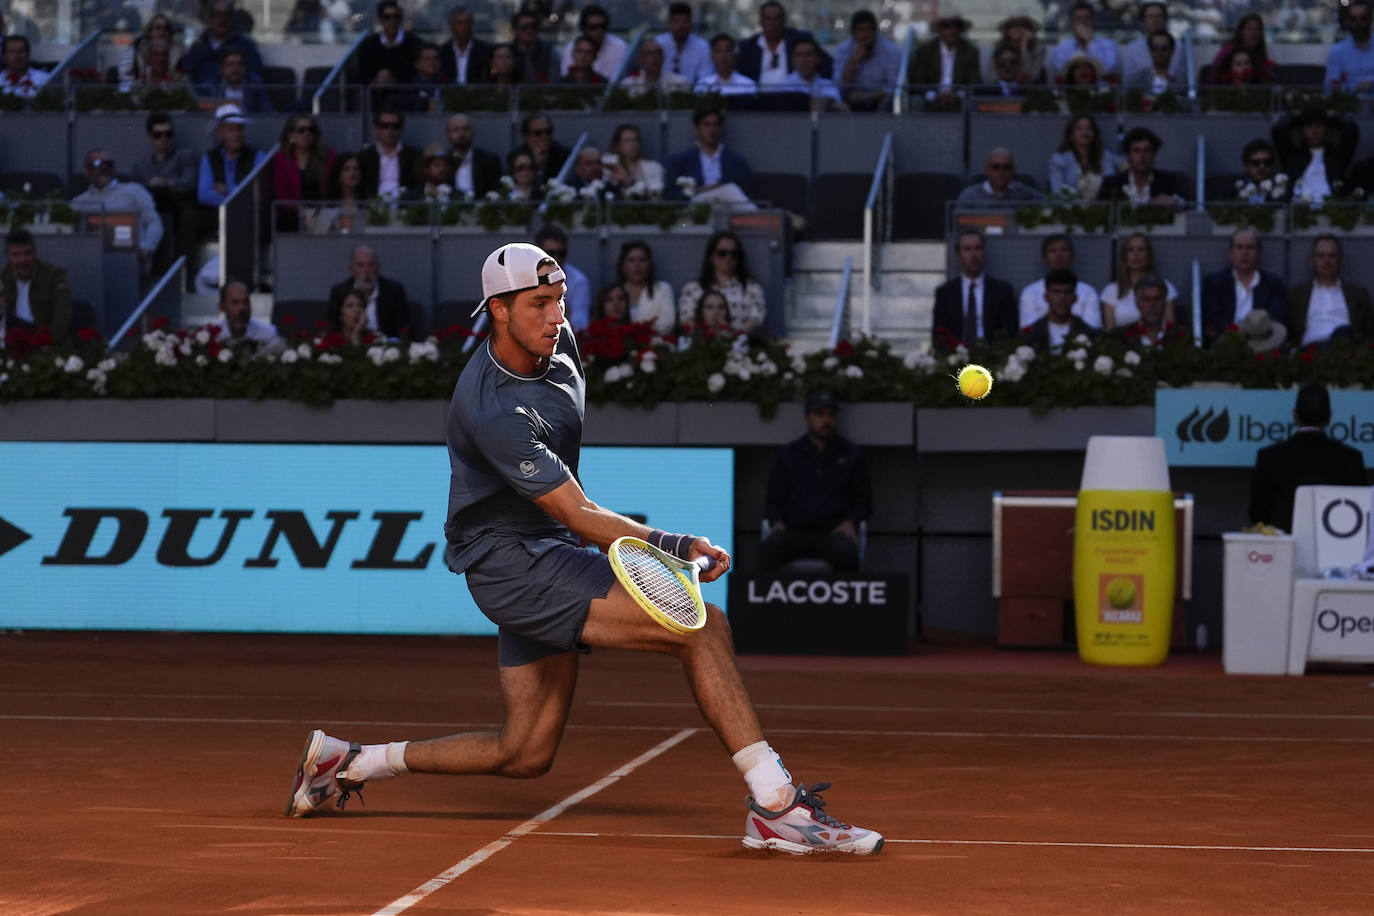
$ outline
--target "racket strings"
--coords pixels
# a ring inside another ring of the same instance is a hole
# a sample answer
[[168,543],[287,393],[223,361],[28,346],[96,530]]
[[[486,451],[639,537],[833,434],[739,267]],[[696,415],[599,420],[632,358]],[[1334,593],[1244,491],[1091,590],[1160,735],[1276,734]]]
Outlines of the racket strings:
[[698,613],[694,599],[679,574],[665,565],[657,556],[635,545],[627,544],[620,548],[620,559],[631,580],[647,599],[664,614],[683,625],[691,626],[696,623]]

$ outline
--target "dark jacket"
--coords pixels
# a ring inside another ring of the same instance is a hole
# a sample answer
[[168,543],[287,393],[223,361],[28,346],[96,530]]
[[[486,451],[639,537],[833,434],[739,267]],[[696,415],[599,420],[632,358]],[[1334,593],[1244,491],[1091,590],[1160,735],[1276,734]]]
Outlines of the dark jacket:
[[[410,309],[405,289],[402,284],[378,275],[377,320],[380,333],[389,338],[412,337]],[[352,277],[330,288],[327,318],[333,327],[338,325],[343,297],[355,287]]]
[[1251,523],[1265,522],[1291,533],[1294,495],[1297,487],[1305,485],[1333,485],[1364,486],[1368,484],[1361,453],[1356,449],[1333,440],[1319,430],[1299,431],[1286,441],[1259,450],[1252,473],[1249,515]]
[[[468,154],[472,161],[472,170],[473,192],[475,197],[482,198],[488,191],[499,191],[501,187],[500,180],[503,174],[503,166],[500,157],[489,151],[475,146],[470,149]],[[455,154],[450,150],[450,158],[455,174],[459,164]]]
[[[1201,293],[1203,340],[1210,340],[1218,336],[1236,322],[1235,282],[1231,268],[1204,276]],[[1274,321],[1285,322],[1287,311],[1283,278],[1261,269],[1259,282],[1253,291],[1253,307],[1267,312]]]
[[[1359,139],[1359,128],[1352,120],[1336,115],[1328,115],[1327,136],[1323,151],[1323,163],[1328,185],[1344,179],[1351,166]],[[1280,170],[1287,174],[1292,185],[1296,184],[1311,163],[1312,155],[1304,140],[1297,114],[1290,114],[1281,118],[1270,131],[1277,153]]]
[[[679,177],[688,176],[696,180],[698,191],[703,184],[699,146],[693,145],[689,149],[670,155],[666,163],[664,198],[682,200],[685,196],[676,181]],[[736,183],[746,195],[751,193],[751,173],[747,162],[740,156],[723,147],[721,159],[722,183]]]
[[[550,179],[556,177],[571,153],[570,149],[554,140],[551,144],[548,155],[542,168],[536,167],[535,185],[540,188]],[[525,154],[535,158],[533,152],[526,143],[522,143],[507,154],[507,161],[511,160],[516,154]]]
[[[941,81],[941,40],[937,38],[920,46],[917,50],[910,73],[909,82],[916,85],[938,85]],[[982,83],[979,50],[971,43],[963,38],[956,43],[953,72],[953,84],[957,86]]]
[[[46,327],[56,342],[65,342],[71,331],[72,317],[71,290],[66,270],[50,263],[35,259],[34,269],[29,291],[29,302],[33,315],[35,327]],[[4,287],[5,304],[11,326],[16,325],[15,310],[17,299],[17,285],[12,266],[7,263],[0,271],[0,283]]]
[[[1047,351],[1050,347],[1050,340],[1048,326],[1050,321],[1049,316],[1045,315],[1027,327],[1021,329],[1020,335],[1030,346],[1040,351]],[[1092,338],[1096,337],[1098,332],[1076,315],[1071,314],[1069,320],[1070,327],[1069,336],[1070,340],[1080,334]]]
[[540,39],[536,40],[527,50],[518,43],[513,43],[520,67],[521,83],[547,83],[557,79],[560,75],[560,66],[550,45]]
[[[419,170],[423,157],[422,150],[401,144],[398,151],[399,165],[399,179],[401,186],[409,188],[421,180]],[[359,153],[360,163],[364,178],[363,185],[374,189],[378,187],[380,175],[380,155],[374,144],[369,143]]]
[[[1019,307],[1015,292],[1010,284],[984,274],[982,312],[982,340],[1011,340],[1019,333]],[[968,279],[961,274],[936,287],[932,329],[944,329],[967,346],[971,346],[972,342],[962,340],[964,317],[964,289]],[[938,347],[945,336],[935,332],[933,339]]]
[[177,64],[177,68],[185,73],[192,84],[198,86],[207,85],[217,81],[219,77],[218,54],[226,47],[232,47],[244,51],[245,65],[248,72],[262,75],[264,65],[256,44],[251,38],[235,30],[217,49],[211,47],[209,33],[207,29],[196,39]]
[[[1349,315],[1349,324],[1357,339],[1364,341],[1374,340],[1374,304],[1367,289],[1362,286],[1342,280],[1341,287]],[[1305,332],[1313,282],[1309,281],[1289,288],[1287,294],[1288,338],[1294,346],[1300,346]]]
[[[470,47],[468,60],[466,84],[479,84],[485,81],[489,67],[492,45],[473,37]],[[452,39],[442,44],[439,49],[441,68],[445,81],[450,84],[457,84],[457,58]]]
[[[1177,172],[1155,169],[1151,180],[1150,189],[1151,198],[1162,195],[1174,195],[1185,201],[1191,200],[1192,194],[1187,177]],[[1106,201],[1128,201],[1126,187],[1131,178],[1129,170],[1113,174],[1104,178],[1097,195],[1097,200]]]
[[[242,101],[235,100],[245,113],[259,114],[275,112],[270,97],[261,77],[257,74],[250,71],[245,73],[242,89]],[[205,99],[222,100],[227,98],[227,87],[217,75],[213,81],[198,87],[198,94]]]
[[[758,83],[761,72],[764,52],[758,42],[762,32],[757,32],[738,42],[737,47],[735,67],[736,71]],[[787,61],[787,72],[793,72],[793,52],[796,42],[803,38],[814,38],[810,32],[789,27],[784,30],[782,41]],[[821,77],[832,78],[833,68],[833,58],[822,48],[818,72]]]
[[420,42],[413,32],[405,31],[401,41],[394,47],[383,46],[380,33],[376,33],[363,40],[356,53],[356,61],[358,81],[365,85],[370,85],[382,69],[388,70],[399,84],[409,84],[414,78],[414,63]]
[[856,525],[870,517],[872,506],[872,485],[868,466],[861,448],[838,435],[823,453],[812,442],[808,436],[804,435],[784,446],[776,456],[768,481],[764,507],[765,518],[771,522],[781,521],[789,528],[829,531],[847,519]]

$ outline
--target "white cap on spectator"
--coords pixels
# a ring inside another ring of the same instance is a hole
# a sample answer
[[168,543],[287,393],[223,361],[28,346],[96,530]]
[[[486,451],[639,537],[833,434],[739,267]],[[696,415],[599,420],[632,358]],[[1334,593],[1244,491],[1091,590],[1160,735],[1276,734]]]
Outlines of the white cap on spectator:
[[246,124],[246,120],[241,109],[236,104],[225,104],[218,107],[215,112],[215,116],[217,124],[229,123]]
[[538,271],[539,264],[546,260],[557,263],[548,253],[536,245],[524,242],[507,244],[492,252],[485,261],[482,270],[483,299],[471,315],[475,318],[485,308],[492,297],[532,289],[541,285],[552,285],[566,279],[563,270],[558,268],[540,277]]

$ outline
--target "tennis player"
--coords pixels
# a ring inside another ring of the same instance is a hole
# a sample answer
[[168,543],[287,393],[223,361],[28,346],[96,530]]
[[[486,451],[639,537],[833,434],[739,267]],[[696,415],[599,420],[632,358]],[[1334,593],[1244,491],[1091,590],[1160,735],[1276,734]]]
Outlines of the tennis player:
[[819,791],[829,784],[797,785],[765,738],[736,666],[727,621],[720,609],[709,605],[704,628],[684,636],[656,623],[617,581],[606,555],[579,546],[579,541],[605,549],[621,535],[641,538],[687,561],[706,555],[716,562],[701,579],[711,582],[730,569],[730,554],[705,538],[654,531],[589,500],[577,477],[585,403],[585,375],[563,304],[564,273],[547,253],[532,244],[503,245],[487,258],[482,269],[483,299],[476,310],[490,309],[491,335],[462,371],[447,413],[446,432],[452,468],[446,529],[446,561],[454,573],[464,573],[476,604],[499,627],[498,660],[506,717],[501,730],[363,746],[313,731],[308,737],[286,813],[295,818],[316,810],[337,795],[339,808],[367,782],[413,772],[538,777],[549,770],[563,734],[582,654],[594,646],[656,651],[680,658],[701,712],[728,750],[749,788],[744,845],[799,854],[825,850],[869,855],[882,849],[881,834],[838,821],[826,812]]

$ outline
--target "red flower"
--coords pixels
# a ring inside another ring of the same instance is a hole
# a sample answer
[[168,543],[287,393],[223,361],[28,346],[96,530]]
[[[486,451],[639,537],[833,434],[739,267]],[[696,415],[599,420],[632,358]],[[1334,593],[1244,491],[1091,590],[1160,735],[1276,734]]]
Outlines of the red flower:
[[207,345],[206,350],[207,356],[214,358],[218,356],[219,352],[223,350],[225,347],[216,340],[212,339]]
[[280,322],[284,325],[292,325],[296,324],[297,320],[295,316],[290,314],[288,314],[281,317]]
[[170,320],[165,316],[158,316],[152,321],[151,328],[154,330],[160,330],[170,326]]
[[219,324],[211,324],[206,326],[206,329],[213,341],[216,337],[221,333],[222,329]]
[[853,356],[855,349],[849,340],[840,340],[834,349],[835,355],[843,357]]
[[77,334],[78,341],[85,343],[95,342],[101,340],[101,335],[99,331],[92,327],[83,327],[78,329]]
[[1304,350],[1300,355],[1300,359],[1305,363],[1311,364],[1314,360],[1314,353],[1310,350]]

